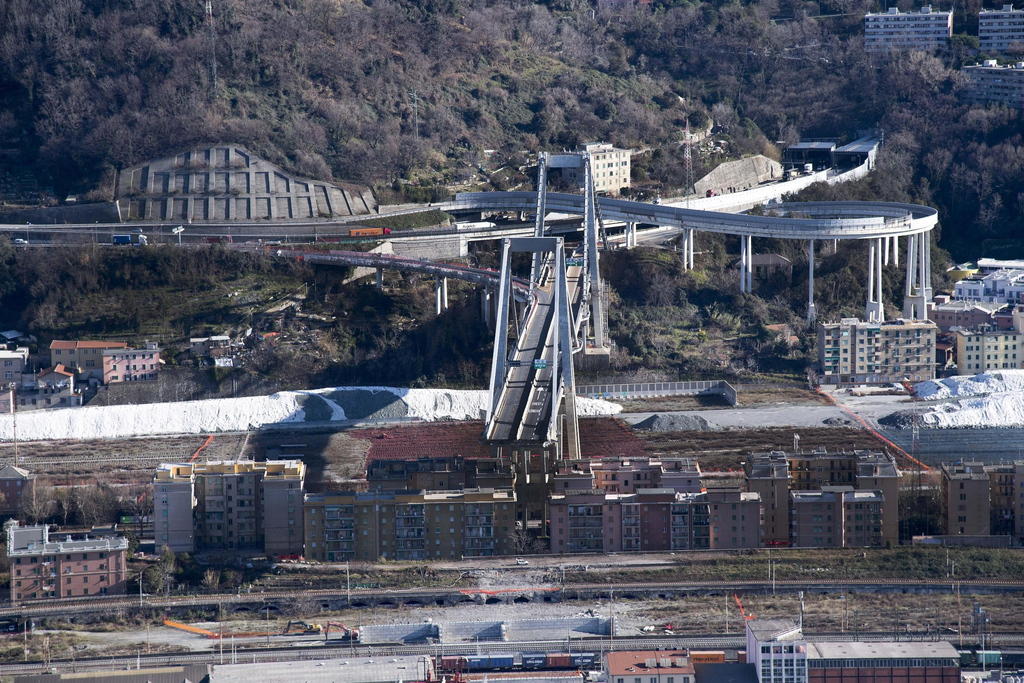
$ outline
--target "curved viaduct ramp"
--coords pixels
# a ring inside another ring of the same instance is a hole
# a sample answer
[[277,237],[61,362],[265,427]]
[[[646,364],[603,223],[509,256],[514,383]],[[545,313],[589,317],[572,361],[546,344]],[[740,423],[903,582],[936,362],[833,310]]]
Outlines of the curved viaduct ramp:
[[[899,238],[906,237],[906,282],[903,307],[903,317],[925,320],[932,297],[929,232],[938,224],[937,211],[931,207],[902,203],[851,201],[827,202],[793,202],[767,205],[768,215],[736,214],[601,197],[598,202],[600,215],[606,220],[626,223],[626,246],[635,246],[638,241],[637,223],[660,226],[642,233],[648,239],[664,240],[681,232],[684,268],[693,268],[695,231],[739,236],[740,240],[740,292],[753,292],[753,237],[804,240],[808,244],[808,287],[807,318],[809,323],[815,319],[814,280],[815,242],[819,240],[861,240],[867,242],[868,279],[865,319],[877,322],[884,322],[883,266],[892,263],[899,266]],[[506,211],[529,212],[535,210],[535,194],[527,192],[459,193],[454,201],[444,205],[445,210]],[[550,192],[546,197],[545,211],[581,215],[586,209],[583,195]]]
[[[833,202],[787,203],[771,206],[770,210],[788,214],[807,214],[806,218],[787,215],[775,216],[760,216],[719,212],[609,198],[599,198],[601,216],[607,220],[629,223],[646,223],[723,234],[789,239],[865,239],[912,235],[931,230],[937,223],[937,211],[929,206],[880,202]],[[442,205],[445,210],[514,211],[532,212],[536,207],[536,194],[531,192],[487,192],[483,193],[459,193],[455,200]],[[546,209],[551,212],[583,215],[584,211],[584,195],[561,193],[548,193]]]

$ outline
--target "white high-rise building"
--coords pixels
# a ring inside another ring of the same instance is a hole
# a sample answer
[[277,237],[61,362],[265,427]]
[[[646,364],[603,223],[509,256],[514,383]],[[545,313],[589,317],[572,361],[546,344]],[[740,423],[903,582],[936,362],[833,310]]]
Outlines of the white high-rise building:
[[869,52],[884,52],[892,50],[917,50],[930,51],[944,47],[952,34],[952,12],[936,12],[929,6],[924,6],[917,12],[901,13],[897,7],[890,7],[886,13],[870,13],[865,16],[865,50]]
[[1012,4],[1005,4],[1001,10],[981,10],[979,14],[979,34],[980,50],[988,52],[1002,52],[1014,47],[1024,49],[1024,9],[1014,9]]

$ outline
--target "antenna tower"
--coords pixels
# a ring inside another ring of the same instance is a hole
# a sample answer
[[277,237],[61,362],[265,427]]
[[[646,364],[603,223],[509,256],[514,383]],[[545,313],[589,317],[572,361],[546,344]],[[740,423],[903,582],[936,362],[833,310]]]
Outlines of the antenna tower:
[[694,192],[694,177],[692,153],[692,141],[689,121],[687,119],[684,137],[683,148],[685,179],[685,194],[690,194]]

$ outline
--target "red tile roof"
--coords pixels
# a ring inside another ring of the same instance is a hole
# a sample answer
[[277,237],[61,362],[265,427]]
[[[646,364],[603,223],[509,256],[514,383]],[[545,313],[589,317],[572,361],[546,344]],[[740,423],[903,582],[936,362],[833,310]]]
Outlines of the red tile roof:
[[69,349],[92,348],[96,349],[119,348],[127,348],[126,342],[110,341],[100,341],[82,340],[78,341],[56,340],[52,340],[49,349]]
[[53,368],[46,370],[41,371],[39,374],[40,376],[44,376],[48,374],[59,374],[64,375],[70,377],[74,376],[74,373],[70,372],[66,368],[63,364],[56,364]]
[[[370,447],[366,457],[367,463],[379,460],[415,460],[419,458],[461,456],[471,459],[493,457],[489,446],[482,442],[483,423],[477,421],[420,424],[355,430],[348,433],[353,437],[370,441]],[[580,424],[582,454],[585,459],[612,457],[642,458],[651,455],[644,450],[644,443],[620,420],[612,418],[584,418]]]

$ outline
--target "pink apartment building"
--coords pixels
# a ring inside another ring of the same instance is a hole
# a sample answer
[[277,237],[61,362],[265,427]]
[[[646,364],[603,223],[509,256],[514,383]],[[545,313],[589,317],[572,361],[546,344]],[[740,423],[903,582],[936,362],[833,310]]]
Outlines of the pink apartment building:
[[160,349],[154,344],[148,344],[142,349],[109,349],[102,352],[102,378],[104,384],[124,382],[147,381],[157,380],[162,363],[160,357]]
[[10,563],[10,598],[12,602],[42,598],[60,598],[96,595],[124,594],[126,590],[126,561],[128,542],[124,537],[73,539],[69,536],[62,535],[51,538],[47,525],[21,527],[17,521],[11,520],[5,524],[7,535],[7,552]]

